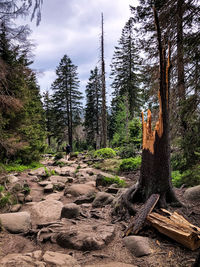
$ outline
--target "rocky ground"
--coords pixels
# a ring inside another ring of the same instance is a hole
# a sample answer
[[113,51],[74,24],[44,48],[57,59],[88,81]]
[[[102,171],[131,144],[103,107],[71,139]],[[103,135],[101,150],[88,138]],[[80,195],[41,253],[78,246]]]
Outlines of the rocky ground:
[[[140,267],[151,266],[192,266],[199,251],[191,251],[165,236],[160,234],[150,226],[146,225],[137,236],[122,237],[123,233],[129,222],[121,221],[116,222],[111,215],[112,207],[117,194],[124,189],[119,189],[116,185],[106,186],[101,183],[101,176],[113,176],[89,166],[82,156],[70,161],[62,160],[66,166],[61,167],[53,166],[53,161],[50,157],[44,160],[45,168],[13,174],[5,177],[1,177],[1,181],[5,180],[5,185],[16,197],[17,203],[8,210],[2,210],[0,216],[2,228],[0,235],[0,266],[18,266],[22,267],[37,266],[91,267],[95,266],[104,267],[127,267],[136,266]],[[200,227],[200,186],[192,189],[176,189],[177,196],[187,207],[176,210],[192,223]],[[135,182],[137,174],[129,174],[122,177],[129,185]],[[170,208],[171,212],[176,208]]]

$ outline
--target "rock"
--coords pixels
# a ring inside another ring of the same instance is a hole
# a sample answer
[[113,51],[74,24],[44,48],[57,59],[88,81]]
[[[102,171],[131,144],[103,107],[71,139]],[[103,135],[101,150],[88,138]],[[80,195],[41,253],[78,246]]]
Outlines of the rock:
[[32,202],[32,196],[31,195],[27,195],[25,198],[25,202]]
[[55,200],[59,201],[63,195],[63,193],[61,192],[56,192],[58,193],[53,193],[48,195],[44,197],[44,200]]
[[64,190],[65,188],[65,184],[61,182],[59,182],[55,184],[54,185],[55,190],[60,191]]
[[52,193],[53,191],[53,184],[49,184],[45,186],[44,189],[44,193]]
[[88,203],[92,203],[95,198],[95,195],[94,194],[90,194],[92,195],[84,196],[85,195],[81,196],[74,201],[74,203],[80,205],[78,204]]
[[27,212],[18,212],[16,213],[12,213],[0,214],[0,217],[1,225],[10,232],[13,233],[22,233],[26,232],[31,229],[31,223],[30,214]]
[[78,217],[80,214],[80,207],[74,203],[68,203],[70,204],[66,204],[62,209],[61,214],[61,218],[69,218],[69,219]]
[[184,197],[188,200],[200,200],[200,185],[198,185],[187,189],[184,194]]
[[17,212],[21,209],[22,205],[20,204],[15,204],[17,205],[13,205],[10,210],[12,212]]
[[39,182],[40,179],[36,176],[32,176],[28,179],[32,182]]
[[18,193],[17,196],[17,198],[20,203],[24,203],[25,197],[23,193]]
[[[137,267],[136,265],[123,263],[121,262],[109,262],[111,263],[98,264],[98,267]],[[86,265],[83,267],[95,267],[95,265]]]
[[74,178],[72,177],[67,177],[68,179],[67,183],[68,182],[69,183],[73,183],[74,182]]
[[33,255],[31,253],[27,253],[32,255],[28,255],[24,254],[25,255],[19,254],[9,254],[1,259],[0,262],[0,266],[3,267],[11,267],[15,266],[26,267],[44,267],[47,265],[44,262],[36,260],[34,257],[30,257]]
[[123,241],[125,245],[130,251],[134,256],[139,257],[151,254],[151,249],[149,245],[149,238],[140,236],[128,236],[123,239]]
[[15,183],[19,181],[19,179],[15,176],[11,174],[12,175],[9,175],[6,177],[8,182],[11,183]]
[[52,177],[51,175],[50,180],[52,184],[56,184],[60,182],[66,184],[64,183],[68,182],[68,177],[61,176],[57,176],[55,175],[53,176]]
[[98,192],[92,204],[93,207],[102,207],[108,204],[113,203],[111,202],[115,199],[114,198],[111,194],[104,192]]
[[63,203],[59,201],[53,200],[45,200],[35,203],[31,208],[31,214],[35,217],[36,221],[36,223],[43,223],[55,221],[59,219],[60,219],[61,212],[63,205]]
[[90,181],[85,183],[87,185],[93,186],[91,187],[96,187],[96,182],[94,181]]
[[118,192],[119,188],[113,187],[111,187],[111,186],[107,188],[105,192],[115,194],[119,193]]
[[38,183],[39,185],[44,187],[50,184],[52,184],[51,181],[45,181],[47,180],[43,181],[42,181]]
[[76,260],[71,256],[66,254],[50,251],[46,251],[44,255],[43,256],[43,260],[48,264],[51,266],[61,267],[80,267],[80,266]]
[[100,225],[99,223],[95,225],[90,223],[85,222],[85,224],[82,223],[81,226],[77,224],[77,225],[72,226],[69,231],[62,232],[57,234],[56,241],[61,247],[80,250],[86,251],[97,250],[95,249],[100,249],[110,242],[112,238],[114,235],[114,226],[112,225],[108,225],[104,224]]
[[46,171],[50,171],[49,170],[47,167],[45,172],[45,168],[43,167],[39,168],[34,170],[32,170],[27,174],[34,176],[46,177],[47,175]]
[[90,194],[95,193],[95,188],[93,186],[85,184],[74,184],[69,187],[65,189],[65,193],[63,194],[70,194],[74,196],[85,195],[86,195]]

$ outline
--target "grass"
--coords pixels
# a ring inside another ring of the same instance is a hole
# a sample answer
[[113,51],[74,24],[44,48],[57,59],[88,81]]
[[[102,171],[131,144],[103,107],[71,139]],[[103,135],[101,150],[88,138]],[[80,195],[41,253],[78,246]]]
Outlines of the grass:
[[140,168],[141,164],[141,157],[139,156],[132,158],[123,159],[119,167],[120,171],[134,171]]
[[6,172],[23,172],[25,170],[32,169],[36,169],[44,166],[42,165],[44,164],[42,164],[38,162],[32,162],[31,164],[27,165],[20,164],[16,163],[8,164],[0,164],[0,169],[1,169]]
[[125,187],[127,186],[126,182],[122,179],[121,179],[117,176],[113,177],[114,178],[110,177],[105,177],[102,179],[106,182],[104,183],[108,185],[114,184],[117,184],[119,188],[120,187]]
[[112,159],[106,159],[102,162],[95,163],[93,166],[95,168],[103,170],[103,171],[107,171],[117,174],[119,170],[119,166],[120,166],[122,160],[120,159],[114,158]]

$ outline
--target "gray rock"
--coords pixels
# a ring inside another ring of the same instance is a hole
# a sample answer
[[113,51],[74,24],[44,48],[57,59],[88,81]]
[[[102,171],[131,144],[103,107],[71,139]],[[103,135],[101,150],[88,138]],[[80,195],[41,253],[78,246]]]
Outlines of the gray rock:
[[80,266],[76,260],[71,256],[66,254],[50,251],[46,251],[44,255],[43,256],[43,260],[48,264],[51,266],[61,267],[80,267]]
[[44,187],[50,184],[52,184],[51,181],[49,181],[45,180],[45,181],[38,182],[39,185]]
[[134,256],[139,257],[151,254],[151,249],[149,243],[149,238],[140,236],[128,236],[123,239],[125,245],[130,251]]
[[[35,259],[36,258],[30,257],[32,256],[32,253],[28,253],[26,254],[9,254],[1,259],[0,262],[0,266],[3,267],[10,267],[14,266],[27,267],[44,267],[47,265],[43,262]],[[27,255],[27,254],[31,254],[31,255]]]
[[68,203],[70,204],[66,204],[62,209],[61,214],[61,218],[69,218],[69,219],[78,217],[80,214],[80,207],[74,203]]
[[58,193],[53,193],[48,195],[44,197],[44,200],[55,200],[59,201],[63,195],[63,193],[61,192],[56,192]]
[[[137,267],[136,265],[123,263],[121,262],[109,262],[111,263],[98,264],[98,267]],[[83,267],[95,267],[95,265],[86,265]]]
[[32,196],[31,195],[27,195],[25,198],[25,202],[32,202]]
[[44,193],[52,193],[53,191],[53,184],[49,184],[45,186],[44,189]]
[[0,219],[2,226],[10,232],[13,233],[22,233],[27,232],[30,228],[31,230],[31,223],[30,214],[27,212],[19,212],[15,213],[12,213],[0,214]]
[[25,197],[23,193],[18,193],[17,196],[17,198],[20,203],[24,203],[25,199]]
[[68,182],[68,177],[53,175],[55,176],[51,176],[50,179],[51,183],[56,184],[60,182],[66,184],[64,183]]
[[[27,174],[34,176],[46,177],[47,175],[47,174],[44,167],[39,168],[34,170],[32,170]],[[50,171],[48,170],[50,169],[46,168],[47,171]]]
[[63,203],[59,201],[53,200],[46,200],[35,203],[31,207],[31,214],[35,217],[36,223],[43,223],[55,221],[59,219],[60,219],[61,212],[63,205]]
[[12,212],[17,212],[21,209],[22,205],[20,204],[15,204],[17,205],[13,205],[10,210]]
[[200,200],[200,185],[196,186],[189,188],[185,191],[184,196],[187,200]]
[[12,175],[8,175],[7,177],[7,181],[10,183],[15,183],[19,181],[19,179],[15,176],[11,174]]
[[113,203],[111,202],[115,199],[114,198],[111,194],[104,192],[98,192],[92,204],[93,207],[102,207],[108,204]]
[[93,186],[85,184],[74,184],[69,187],[65,189],[65,194],[64,192],[65,196],[67,194],[71,194],[73,196],[88,195],[94,193],[95,193],[95,188]]
[[88,224],[86,221],[85,224],[82,223],[80,228],[79,225],[72,226],[69,231],[62,232],[58,234],[57,233],[56,241],[61,247],[80,250],[87,251],[99,249],[103,248],[103,247],[111,241],[114,235],[114,226],[112,225],[105,225],[107,224],[99,225],[101,224],[94,225]]
[[93,194],[91,195],[85,196],[81,196],[74,201],[74,203],[80,205],[78,204],[91,203],[94,201],[95,197],[95,195]]

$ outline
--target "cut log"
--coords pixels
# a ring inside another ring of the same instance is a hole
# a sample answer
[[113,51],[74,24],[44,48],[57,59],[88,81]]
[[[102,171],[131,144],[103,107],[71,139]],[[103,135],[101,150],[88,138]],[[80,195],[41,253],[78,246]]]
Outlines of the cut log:
[[145,204],[142,207],[138,212],[135,217],[126,230],[124,234],[124,236],[128,236],[130,233],[135,234],[137,234],[142,227],[147,217],[151,212],[154,208],[159,199],[160,195],[158,194],[152,194]]
[[172,213],[164,209],[162,209],[163,215],[153,212],[147,216],[147,221],[151,223],[151,225],[157,229],[160,233],[164,234],[169,237],[188,248],[192,250],[194,250],[200,247],[200,228],[190,223],[182,216],[176,212]]

